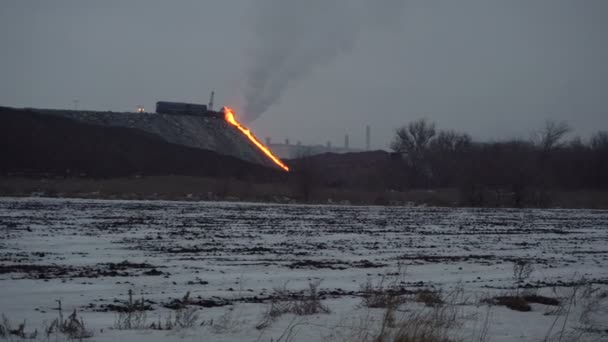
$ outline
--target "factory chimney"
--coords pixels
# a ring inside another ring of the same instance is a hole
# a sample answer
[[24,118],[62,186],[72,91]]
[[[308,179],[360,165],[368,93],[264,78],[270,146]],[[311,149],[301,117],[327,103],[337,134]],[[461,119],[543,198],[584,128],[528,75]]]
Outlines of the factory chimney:
[[371,130],[370,125],[367,125],[366,128],[366,149],[368,152],[371,148]]
[[344,148],[348,150],[349,148],[349,138],[348,134],[346,134],[344,140]]
[[265,142],[266,140],[266,146],[269,147],[271,143],[271,139],[270,137],[266,137]]
[[208,105],[208,110],[212,111],[213,110],[214,98],[214,91],[212,91],[210,95],[210,97]]

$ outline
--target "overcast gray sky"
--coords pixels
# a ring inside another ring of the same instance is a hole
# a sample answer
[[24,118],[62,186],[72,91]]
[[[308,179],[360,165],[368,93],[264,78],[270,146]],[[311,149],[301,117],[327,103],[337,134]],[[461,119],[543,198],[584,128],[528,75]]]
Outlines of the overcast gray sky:
[[422,117],[437,122],[439,127],[465,131],[480,139],[527,137],[547,119],[565,120],[583,137],[598,130],[608,130],[608,0],[393,0],[371,1],[354,13],[352,3],[366,0],[235,0],[163,1],[141,0],[1,0],[0,11],[0,105],[23,107],[73,108],[73,100],[78,98],[80,109],[130,111],[140,104],[153,111],[156,100],[207,102],[210,91],[216,90],[216,103],[232,105],[238,109],[247,108],[246,93],[256,67],[270,68],[272,86],[281,90],[270,96],[264,113],[250,125],[257,135],[279,141],[289,138],[293,142],[342,144],[346,132],[350,135],[351,146],[363,146],[365,125],[372,125],[372,146],[386,149],[396,127]]

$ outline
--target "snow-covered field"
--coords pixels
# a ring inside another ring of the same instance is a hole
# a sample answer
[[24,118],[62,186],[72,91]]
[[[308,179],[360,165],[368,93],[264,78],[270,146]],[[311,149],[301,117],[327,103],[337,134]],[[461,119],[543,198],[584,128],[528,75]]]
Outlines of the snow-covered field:
[[[390,289],[403,300],[395,313],[395,328],[414,313],[435,309],[415,300],[423,293],[436,292],[457,315],[448,332],[454,341],[541,341],[547,336],[564,340],[575,335],[581,340],[608,342],[608,211],[588,210],[560,210],[322,206],[239,203],[81,200],[26,198],[1,198],[0,203],[0,311],[16,326],[25,319],[25,331],[42,330],[58,316],[58,299],[66,317],[75,309],[93,334],[92,341],[168,341],[360,341],[379,332],[385,308],[366,308],[362,299],[369,294],[368,282],[378,291]],[[304,297],[310,283],[319,283],[318,295],[329,312],[303,316],[286,313],[260,328],[272,302]],[[532,311],[520,312],[498,304],[489,305],[491,297],[516,294],[535,294],[560,300],[560,305],[530,304]],[[147,308],[141,329],[115,329],[131,290],[136,301],[143,297]],[[198,309],[193,327],[162,330],[142,328],[177,315],[177,307]],[[530,276],[515,280],[513,270],[517,262],[531,270]],[[47,339],[42,332],[37,339]]]

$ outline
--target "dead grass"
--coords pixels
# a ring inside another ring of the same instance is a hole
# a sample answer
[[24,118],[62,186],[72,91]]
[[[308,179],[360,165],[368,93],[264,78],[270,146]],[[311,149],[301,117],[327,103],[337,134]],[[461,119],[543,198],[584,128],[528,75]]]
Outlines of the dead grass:
[[396,307],[405,302],[406,296],[410,292],[403,288],[401,285],[405,271],[401,265],[399,264],[394,272],[384,274],[374,283],[368,278],[366,282],[360,286],[360,291],[362,298],[362,305],[369,308],[387,308]]
[[92,337],[93,335],[92,331],[87,328],[83,319],[77,316],[77,312],[75,309],[72,314],[65,320],[61,317],[53,321],[50,326],[46,329],[46,333],[47,337],[48,337],[59,332],[65,335],[70,339],[74,340],[77,339],[79,340]]
[[178,305],[175,307],[173,312],[171,312],[163,319],[159,316],[158,321],[148,324],[147,315],[146,311],[148,308],[143,297],[139,300],[134,300],[132,290],[129,290],[129,297],[127,302],[124,307],[117,315],[113,329],[121,330],[151,329],[156,330],[169,330],[190,328],[194,326],[199,319],[198,309],[190,306],[189,292],[181,299],[177,301]]
[[297,315],[312,315],[321,313],[326,314],[330,313],[330,309],[322,304],[320,297],[318,293],[318,288],[321,282],[320,280],[318,281],[310,282],[308,291],[305,291],[303,295],[299,297],[292,301],[291,308],[289,312],[293,313]]
[[529,260],[521,259],[513,264],[513,277],[515,284],[517,293],[519,296],[520,289],[524,283],[524,282],[528,280],[534,270],[534,265]]
[[123,310],[118,313],[115,320],[114,329],[120,330],[143,329],[148,328],[147,321],[147,316],[145,302],[143,297],[139,300],[134,300],[132,290],[129,290],[128,294],[129,298]]
[[301,316],[319,314],[328,314],[332,311],[322,304],[318,291],[321,280],[308,283],[309,288],[302,295],[291,293],[285,287],[274,290],[268,307],[261,320],[255,327],[259,330],[264,329],[271,325],[276,319],[285,314],[289,313]]
[[[399,296],[399,300],[390,299],[378,302],[385,304],[389,304],[384,310],[379,321],[371,308],[364,305],[360,306],[365,310],[365,314],[359,320],[353,320],[354,324],[343,326],[346,330],[335,332],[330,335],[331,340],[349,341],[362,342],[442,342],[465,341],[451,338],[457,333],[465,318],[462,309],[463,305],[466,301],[463,287],[459,285],[447,292],[441,290],[435,291],[427,291]],[[465,340],[469,341],[486,342],[490,313],[488,309],[486,319],[478,337]],[[365,284],[363,288],[370,286]],[[377,284],[374,288],[378,288]]]
[[198,313],[198,309],[190,306],[193,302],[190,298],[190,292],[188,291],[181,299],[175,302],[175,317],[172,326],[178,328],[189,328],[193,326],[198,321],[199,317]]
[[30,332],[31,333],[26,332],[26,322],[25,320],[21,323],[18,324],[16,328],[14,328],[8,317],[3,314],[0,323],[0,338],[5,339],[11,339],[12,336],[17,337],[23,339],[36,339],[38,335],[38,331]]
[[444,296],[439,292],[435,292],[430,301],[422,307],[413,306],[405,310],[401,310],[397,307],[390,307],[386,309],[382,322],[380,331],[377,336],[372,340],[375,342],[446,342],[451,341],[450,336],[450,330],[460,325],[460,320],[461,310],[459,305],[463,299],[463,289],[459,287]]
[[[556,310],[551,313],[556,317],[547,332],[543,342],[587,341],[589,340],[594,341],[606,337],[608,330],[601,328],[603,324],[601,318],[598,322],[599,317],[605,316],[606,308],[608,305],[608,291],[603,290],[586,281],[586,279],[582,278],[580,280],[573,282],[577,285],[567,289],[568,293],[562,300]],[[573,309],[578,305],[580,310],[576,311]]]
[[[48,325],[43,329],[47,340],[54,336],[56,340],[62,336],[70,340],[81,340],[93,337],[93,332],[87,328],[83,318],[78,315],[76,309],[65,320],[63,314],[61,301],[58,300],[58,316]],[[33,340],[38,338],[38,330],[36,329],[32,332],[26,332],[26,320],[18,324],[15,329],[7,316],[3,315],[0,324],[0,338],[10,340],[14,337],[22,339],[31,339]]]
[[362,305],[369,308],[388,308],[397,306],[405,301],[405,298],[402,292],[385,284],[385,279],[383,276],[377,284],[373,284],[369,279],[365,284],[361,286],[362,301]]
[[184,307],[186,308],[178,309],[175,313],[174,326],[181,329],[194,327],[199,318],[198,309],[193,307]]

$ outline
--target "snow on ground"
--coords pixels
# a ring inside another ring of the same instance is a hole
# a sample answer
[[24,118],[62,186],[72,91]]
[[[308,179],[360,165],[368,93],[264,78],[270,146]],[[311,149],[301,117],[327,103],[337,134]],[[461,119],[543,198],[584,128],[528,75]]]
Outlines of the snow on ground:
[[[1,198],[0,211],[0,312],[16,324],[26,318],[26,330],[40,329],[57,317],[57,300],[61,301],[65,317],[76,309],[94,335],[91,341],[272,341],[355,341],[362,329],[375,333],[386,310],[362,306],[362,286],[367,283],[389,285],[405,293],[440,291],[446,297],[459,292],[455,306],[460,326],[449,329],[453,339],[476,340],[487,330],[487,341],[542,341],[555,323],[552,332],[578,333],[590,341],[608,341],[608,211],[588,210],[433,208],[294,205],[243,203],[85,200],[26,198]],[[188,294],[193,307],[199,308],[195,327],[169,330],[116,330],[117,307],[124,306],[130,289],[136,299],[143,297],[152,310],[146,311],[146,324],[163,321],[176,311],[166,307]],[[285,314],[264,329],[257,329],[277,288],[298,295],[316,281],[320,281],[319,293],[331,313],[300,316]],[[521,312],[497,305],[487,305],[481,299],[516,293],[534,293],[561,299],[561,307],[533,303],[531,312]],[[524,261],[532,266],[532,273],[516,288],[512,265]],[[397,310],[397,318],[425,309],[423,304],[409,301]],[[587,308],[589,320],[580,319]]]

